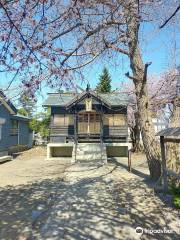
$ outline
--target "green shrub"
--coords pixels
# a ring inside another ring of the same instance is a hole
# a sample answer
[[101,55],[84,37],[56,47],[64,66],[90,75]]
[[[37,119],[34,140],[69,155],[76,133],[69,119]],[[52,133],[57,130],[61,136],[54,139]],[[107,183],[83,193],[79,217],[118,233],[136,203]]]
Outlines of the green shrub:
[[180,195],[174,195],[173,202],[174,205],[179,209],[180,209]]
[[173,185],[170,187],[170,190],[173,195],[173,203],[176,208],[180,209],[180,185],[177,186]]

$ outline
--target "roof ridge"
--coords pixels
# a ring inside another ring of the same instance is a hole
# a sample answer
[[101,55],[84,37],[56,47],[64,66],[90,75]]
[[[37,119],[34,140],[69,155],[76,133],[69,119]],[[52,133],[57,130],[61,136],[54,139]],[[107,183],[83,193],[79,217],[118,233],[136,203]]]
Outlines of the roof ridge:
[[[111,95],[116,94],[128,94],[124,92],[100,92],[92,91],[92,90],[89,92],[93,92],[97,94],[106,94],[108,95],[113,94]],[[52,94],[80,94],[84,92],[78,92],[80,93],[74,92],[61,92],[63,93],[59,92],[53,92],[55,93],[50,92],[48,93],[46,93],[50,95],[50,94],[54,95]]]
[[[55,106],[62,105],[66,106],[66,105],[70,104],[80,98],[85,94],[88,92],[83,91],[85,92],[77,93],[68,93],[70,92],[62,93],[50,93],[47,99],[43,105],[44,106]],[[129,97],[128,94],[115,93],[98,93],[94,91],[90,91],[91,94],[95,96],[94,97],[98,98],[102,101],[108,105],[114,105],[112,106],[119,105],[127,105],[129,101]]]
[[73,93],[67,92],[60,93],[56,92],[58,93],[46,93],[49,95],[73,95],[78,93],[72,92]]

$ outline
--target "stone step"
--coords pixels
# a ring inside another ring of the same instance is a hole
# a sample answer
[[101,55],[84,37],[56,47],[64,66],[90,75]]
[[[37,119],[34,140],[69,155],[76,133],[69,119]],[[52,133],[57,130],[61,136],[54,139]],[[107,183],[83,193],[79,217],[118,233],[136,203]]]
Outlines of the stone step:
[[12,156],[1,156],[0,159],[0,163],[6,162],[7,161],[11,161],[12,160]]
[[95,147],[99,146],[97,147],[105,146],[105,144],[98,144],[100,143],[92,144],[86,144],[82,143],[84,144],[78,143],[78,146],[81,147]]
[[106,152],[99,152],[93,153],[95,152],[89,153],[91,152],[77,152],[75,153],[74,151],[74,154],[81,156],[88,156],[86,157],[91,156],[96,156],[107,155]]
[[88,147],[77,147],[77,150],[86,151],[97,151],[106,150],[106,147],[101,147],[103,148],[99,147],[94,147],[96,148]]
[[101,144],[93,143],[78,143],[76,150],[76,152],[74,147],[73,152],[73,157],[74,159],[76,155],[76,161],[81,162],[90,163],[88,162],[93,162],[95,163],[101,161],[101,165],[102,163],[106,163],[107,161],[106,146]]
[[95,152],[91,153],[88,153],[76,152],[76,155],[74,151],[73,150],[73,155],[82,156],[86,157],[95,156],[95,157],[102,156],[106,156],[107,155],[106,152],[102,152],[94,153]]
[[78,143],[78,145],[92,145],[90,146],[95,145],[101,145],[101,143],[90,143],[86,142],[88,143]]
[[99,148],[94,149],[90,148],[77,148],[77,151],[87,152],[85,151],[92,152],[105,151],[106,151],[106,148],[101,148],[103,149]]
[[85,164],[91,164],[96,165],[94,164],[101,165],[102,165],[106,163],[106,161],[104,158],[103,160],[99,159],[95,161],[87,160],[77,160],[78,163]]
[[100,150],[96,151],[89,151],[91,150],[87,151],[77,150],[76,153],[79,154],[101,154],[101,152],[105,152]]
[[[94,160],[101,159],[101,156],[97,155],[99,156],[91,156],[93,155],[89,156],[85,156],[81,155],[80,157],[80,155],[76,155],[76,159],[81,160]],[[104,157],[102,154],[102,159],[106,158],[105,154]]]
[[[106,150],[102,150],[101,152],[101,150],[97,151],[95,151],[85,150],[86,151],[79,150],[77,148],[76,153],[82,155],[80,154],[85,154],[89,155],[90,154],[95,154],[93,155],[98,154],[104,153],[105,154],[106,154]],[[75,151],[76,150],[72,151],[75,152]]]
[[102,145],[97,143],[95,144],[80,144],[79,142],[77,146],[81,148],[87,148],[85,147],[90,148],[97,148],[95,147],[101,148],[101,146],[106,147],[103,143]]

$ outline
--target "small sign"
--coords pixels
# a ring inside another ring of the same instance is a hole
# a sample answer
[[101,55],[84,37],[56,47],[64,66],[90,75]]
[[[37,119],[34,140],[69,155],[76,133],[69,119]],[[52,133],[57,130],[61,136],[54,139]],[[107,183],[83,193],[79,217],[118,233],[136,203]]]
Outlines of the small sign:
[[85,102],[86,104],[86,111],[92,111],[92,98],[86,98]]

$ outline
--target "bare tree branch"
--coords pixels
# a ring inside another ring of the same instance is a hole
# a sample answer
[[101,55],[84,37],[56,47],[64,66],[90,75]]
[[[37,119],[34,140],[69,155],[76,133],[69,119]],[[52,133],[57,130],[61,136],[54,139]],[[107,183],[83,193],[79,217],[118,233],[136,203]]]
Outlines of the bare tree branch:
[[170,17],[159,27],[160,29],[164,27],[176,14],[180,9],[180,3],[179,5]]
[[125,76],[134,81],[138,81],[140,80],[132,76],[131,77],[128,71],[126,74],[125,72]]
[[112,49],[118,52],[126,55],[129,56],[129,52],[116,46],[112,44],[108,44],[107,42],[107,47]]

